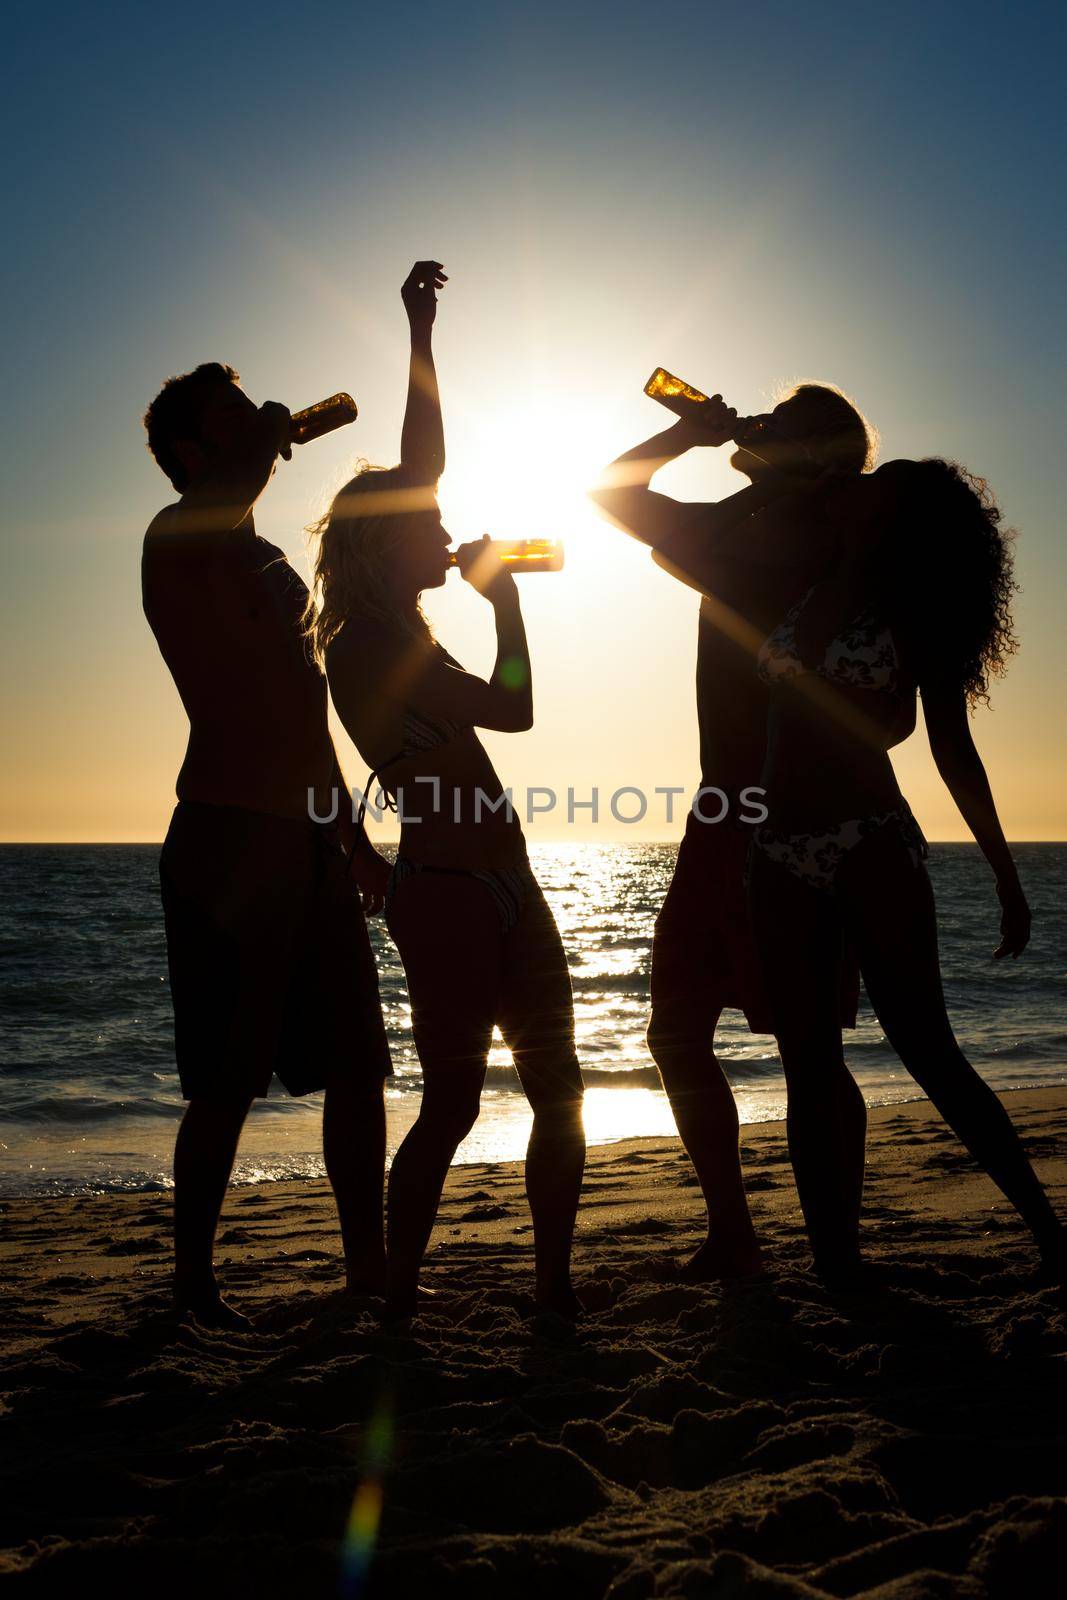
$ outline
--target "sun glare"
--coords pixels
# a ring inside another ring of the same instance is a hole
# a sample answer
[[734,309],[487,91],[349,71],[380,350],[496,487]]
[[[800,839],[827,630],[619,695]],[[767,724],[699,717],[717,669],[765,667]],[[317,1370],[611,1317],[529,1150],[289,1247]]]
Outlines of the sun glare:
[[[564,405],[556,394],[523,395],[502,404],[492,416],[469,414],[454,421],[449,427],[449,463],[439,491],[444,523],[458,543],[489,533],[494,538],[544,538],[568,540],[596,519],[587,494],[615,447],[605,426],[592,425],[587,411]],[[567,548],[568,565],[579,551],[572,545]]]

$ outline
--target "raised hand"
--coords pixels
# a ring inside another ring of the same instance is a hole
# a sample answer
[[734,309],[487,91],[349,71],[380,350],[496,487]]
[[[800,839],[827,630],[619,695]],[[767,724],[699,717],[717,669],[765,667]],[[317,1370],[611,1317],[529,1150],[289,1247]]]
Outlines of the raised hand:
[[705,437],[697,442],[718,446],[723,445],[734,438],[738,420],[736,408],[727,406],[721,394],[716,394],[709,397],[705,405],[701,407],[700,431]]
[[266,438],[275,453],[287,461],[292,460],[291,439],[292,424],[290,410],[280,403],[268,401],[259,407],[256,425],[259,429],[262,437]]
[[433,261],[420,261],[415,264],[402,286],[401,294],[412,331],[428,332],[434,323],[437,306],[437,293],[448,280],[442,269],[441,264]]
[[715,394],[705,402],[693,403],[693,418],[681,417],[667,433],[679,455],[690,448],[709,447],[720,447],[734,438],[738,423],[736,409],[726,405],[721,394]]

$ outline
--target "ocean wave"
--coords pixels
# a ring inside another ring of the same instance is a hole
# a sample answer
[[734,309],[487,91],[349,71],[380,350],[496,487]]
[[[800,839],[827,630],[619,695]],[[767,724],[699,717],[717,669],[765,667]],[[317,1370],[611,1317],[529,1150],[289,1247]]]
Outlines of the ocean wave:
[[[156,866],[157,847],[0,848],[0,1007],[8,1025],[0,1033],[0,1114],[11,1126],[2,1182],[10,1189],[12,1161],[50,1193],[69,1180],[74,1192],[165,1184],[174,1121],[181,1111]],[[1016,854],[1035,909],[1034,942],[1018,964],[990,961],[998,912],[987,869],[974,846],[934,846],[929,861],[937,895],[945,985],[950,1014],[964,1048],[993,1086],[1062,1081],[1067,1060],[1067,981],[1062,954],[1067,882],[1067,846],[1020,846]],[[673,845],[591,845],[531,845],[538,875],[556,912],[572,968],[579,1056],[589,1088],[660,1094],[660,1079],[643,1041],[648,1009],[648,958],[653,921],[669,881],[676,851]],[[409,1000],[398,955],[379,923],[371,933],[397,1073],[389,1102],[408,1116],[423,1083],[410,1034]],[[719,1029],[720,1058],[744,1106],[779,1105],[782,1079],[772,1039],[752,1039],[737,1012],[727,1012]],[[293,1101],[277,1090],[249,1119],[264,1137],[256,1164],[296,1176],[289,1153],[320,1114],[321,1097]],[[845,1034],[846,1057],[869,1099],[918,1096],[865,1006],[859,1030]],[[529,1115],[514,1069],[496,1060],[487,1073],[486,1105],[503,1118]],[[108,1164],[120,1149],[143,1183]],[[49,1146],[49,1171],[38,1173],[33,1151]]]
[[91,1096],[57,1095],[26,1097],[12,1095],[6,1098],[5,1121],[38,1124],[97,1124],[131,1117],[160,1119],[173,1121],[181,1112],[181,1103],[145,1097],[125,1099],[103,1099]]

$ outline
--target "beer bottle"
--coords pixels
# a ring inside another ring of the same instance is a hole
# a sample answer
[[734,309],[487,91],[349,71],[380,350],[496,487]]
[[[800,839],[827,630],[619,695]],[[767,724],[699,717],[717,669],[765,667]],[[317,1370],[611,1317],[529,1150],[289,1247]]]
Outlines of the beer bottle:
[[[556,572],[562,570],[564,563],[564,553],[562,543],[557,540],[534,538],[509,541],[491,540],[487,548],[516,575],[523,573]],[[450,555],[450,566],[457,566],[455,554]]]
[[355,420],[358,413],[357,405],[349,394],[341,392],[291,415],[291,444],[303,445]]
[[[659,366],[644,387],[644,392],[656,400],[683,420],[701,425],[706,415],[704,409],[709,403],[709,397],[702,392]],[[740,429],[749,419],[738,418],[736,427]]]

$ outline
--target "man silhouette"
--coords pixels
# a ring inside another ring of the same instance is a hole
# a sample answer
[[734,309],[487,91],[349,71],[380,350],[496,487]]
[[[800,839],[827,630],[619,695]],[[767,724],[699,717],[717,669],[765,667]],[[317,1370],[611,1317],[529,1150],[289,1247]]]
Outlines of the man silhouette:
[[[741,432],[736,412],[714,396],[704,424],[679,422],[616,459],[591,497],[617,525],[651,547],[658,563],[701,593],[696,680],[702,789],[720,790],[726,803],[709,793],[690,813],[670,887],[654,929],[648,1046],[661,1072],[683,1144],[692,1159],[708,1208],[709,1236],[682,1269],[689,1278],[704,1279],[749,1275],[760,1270],[760,1251],[746,1201],[738,1152],[739,1119],[730,1085],[714,1053],[714,1033],[723,1009],[739,1008],[754,1034],[774,1031],[751,932],[743,880],[752,824],[761,820],[758,788],[766,741],[767,699],[754,668],[756,651],[804,587],[825,567],[832,553],[818,491],[805,474],[863,471],[872,452],[864,419],[833,387],[803,384],[766,416],[749,419],[749,436],[760,433],[759,457],[739,447],[730,464],[751,480],[748,486],[716,504],[685,504],[650,490],[653,473],[697,445],[721,446]],[[854,960],[843,962],[841,1016],[844,1026],[854,1026],[859,983]],[[774,541],[775,561],[761,560],[760,545]]]
[[[175,1147],[175,1300],[212,1325],[249,1325],[220,1295],[213,1268],[213,1239],[245,1116],[276,1073],[292,1095],[324,1090],[323,1141],[325,1164],[338,1206],[349,1288],[376,1291],[383,1281],[384,1080],[392,1071],[379,1000],[377,974],[358,891],[378,910],[389,868],[353,828],[328,727],[326,682],[308,655],[302,631],[307,589],[280,551],[256,535],[252,511],[281,458],[289,460],[289,412],[274,402],[256,407],[229,366],[212,363],[169,381],[145,413],[149,449],[181,497],[153,519],[143,543],[143,607],[190,720],[189,744],[177,781],[177,804],[159,860],[179,1072],[186,1108]],[[310,819],[333,815],[336,788],[338,824],[329,828]],[[346,871],[345,844],[353,846],[351,882]]]

